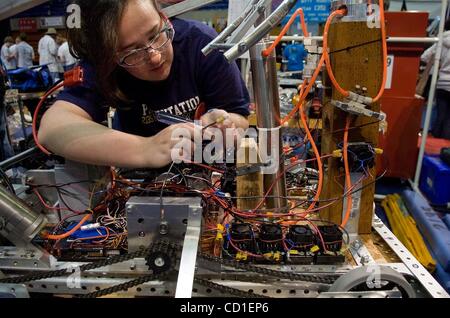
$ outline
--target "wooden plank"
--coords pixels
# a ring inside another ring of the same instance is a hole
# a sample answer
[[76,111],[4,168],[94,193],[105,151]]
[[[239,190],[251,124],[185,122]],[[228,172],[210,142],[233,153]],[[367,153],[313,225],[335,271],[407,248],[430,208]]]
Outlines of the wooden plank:
[[[380,29],[370,29],[365,22],[340,22],[332,25],[329,34],[329,44],[333,71],[337,80],[343,88],[355,91],[356,85],[367,88],[367,95],[373,97],[378,93],[382,80],[382,50]],[[329,154],[338,149],[337,145],[343,141],[343,134],[347,113],[333,107],[330,103],[330,98],[343,101],[343,96],[334,89],[329,91],[324,101],[322,147],[322,154]],[[324,187],[322,199],[342,198],[345,181],[344,170],[339,164],[340,159],[332,158],[325,161],[327,168],[324,178]],[[361,213],[359,225],[359,234],[367,234],[371,232],[375,186],[371,178],[363,183],[368,186],[362,191],[361,206]],[[350,130],[348,142],[359,142],[363,141],[378,145],[378,123]],[[321,211],[321,217],[336,223],[341,223],[343,210],[343,200]],[[351,127],[355,127],[366,124],[375,122],[375,120],[367,117],[353,116]],[[373,110],[379,111],[381,106],[377,103],[369,107]],[[375,176],[375,169],[371,169],[371,174]]]
[[[239,197],[237,200],[237,206],[239,210],[250,210],[255,209],[260,201],[261,201],[264,194],[264,187],[263,176],[261,172],[256,172],[246,175],[237,177],[237,196]],[[251,156],[251,153],[258,154],[258,147],[254,139],[246,138],[241,140],[241,142],[237,160],[237,168],[249,165]],[[240,198],[241,197],[251,197],[253,196],[257,198],[250,198],[252,199]]]

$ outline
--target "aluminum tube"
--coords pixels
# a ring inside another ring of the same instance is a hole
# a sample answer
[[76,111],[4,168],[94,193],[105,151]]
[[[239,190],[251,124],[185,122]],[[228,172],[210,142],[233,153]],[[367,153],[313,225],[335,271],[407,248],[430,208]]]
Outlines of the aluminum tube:
[[252,6],[256,5],[258,2],[258,0],[252,0],[244,11],[242,15],[240,16],[228,26],[211,42],[205,47],[202,49],[202,53],[206,56],[210,54],[214,49],[215,44],[224,42],[227,38],[229,36],[239,27],[246,18],[252,11],[253,10]]
[[438,77],[439,73],[440,61],[442,53],[443,41],[443,36],[445,23],[445,19],[447,7],[448,0],[442,0],[441,11],[441,19],[439,29],[439,40],[437,46],[434,63],[434,68],[432,76],[432,82],[431,82],[429,95],[427,107],[422,139],[416,168],[416,172],[414,182],[415,185],[418,189],[420,180],[425,149],[431,118],[432,109],[434,100]]
[[[257,121],[258,128],[280,128],[280,109],[278,87],[275,53],[274,50],[271,55],[267,58],[262,57],[262,51],[270,46],[272,42],[266,41],[257,44],[250,49],[250,55],[252,68],[253,90],[256,105]],[[281,159],[282,150],[281,133],[278,129],[278,140],[275,140],[275,144],[272,144],[272,139],[270,133],[268,134],[267,147],[271,158],[274,158],[274,151],[278,154],[278,160],[277,164],[278,168],[276,174],[264,174],[264,190],[267,192],[276,179],[278,173],[282,172],[284,168],[284,163]],[[270,209],[283,210],[287,209],[287,199],[281,197],[286,197],[286,183],[284,174],[276,183],[269,195],[274,197],[266,199],[266,208]]]
[[24,240],[31,241],[47,222],[46,218],[43,214],[39,214],[33,211],[21,200],[10,193],[7,189],[0,185],[0,217],[5,222],[1,222],[6,226],[6,231],[12,231],[17,235],[24,239]]
[[289,12],[294,6],[297,0],[285,0],[274,12],[255,29],[255,31],[245,37],[241,42],[237,44],[231,49],[224,53],[225,58],[231,63],[241,56],[244,53],[255,45],[271,31],[275,27],[276,27]]
[[[389,37],[387,40],[388,43],[428,43],[433,44],[437,42],[438,42],[438,38],[436,37],[427,38],[429,37]],[[303,42],[305,37],[303,36],[284,36],[281,41],[288,42],[294,41]],[[323,36],[312,36],[311,39],[321,41],[323,40]],[[278,37],[274,36],[269,37],[271,40],[275,40]]]
[[0,168],[3,170],[7,170],[14,166],[22,161],[28,159],[40,151],[37,147],[33,147],[21,153],[2,162],[0,162]]

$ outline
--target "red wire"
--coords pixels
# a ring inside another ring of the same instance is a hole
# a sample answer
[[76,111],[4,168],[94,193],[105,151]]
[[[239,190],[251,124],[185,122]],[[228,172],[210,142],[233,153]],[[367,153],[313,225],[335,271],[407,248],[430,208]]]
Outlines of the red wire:
[[76,214],[81,214],[85,212],[75,211],[74,211],[70,209],[66,208],[52,207],[47,204],[39,192],[35,189],[33,189],[33,191],[36,195],[39,200],[45,208],[49,210],[66,211],[70,211],[75,213]]
[[56,91],[64,86],[64,81],[53,88],[44,95],[41,99],[35,110],[33,118],[32,128],[32,132],[34,140],[36,145],[41,151],[47,155],[51,155],[51,154],[45,147],[40,144],[38,139],[37,132],[37,127],[38,115],[42,106],[47,98]]

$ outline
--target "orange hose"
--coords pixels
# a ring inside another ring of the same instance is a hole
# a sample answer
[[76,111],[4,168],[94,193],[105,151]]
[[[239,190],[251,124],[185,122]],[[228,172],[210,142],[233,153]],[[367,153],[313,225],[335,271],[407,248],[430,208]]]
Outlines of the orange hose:
[[[323,47],[328,75],[335,88],[345,97],[348,97],[349,92],[342,88],[339,84],[334,76],[328,51],[328,32],[333,18],[338,15],[345,15],[347,10],[337,10],[331,14],[329,18],[326,23],[323,38]],[[382,83],[378,93],[373,99],[374,103],[378,101],[384,93],[387,79],[387,59],[388,51],[386,37],[385,13],[384,8],[384,0],[380,0],[379,4],[380,10],[380,15],[382,46],[383,66],[383,70]]]
[[318,65],[304,92],[302,96],[300,96],[299,102],[295,108],[280,122],[281,126],[288,122],[290,118],[296,114],[299,109],[300,109],[301,105],[313,86],[318,75],[319,74],[325,59],[323,54],[322,57],[318,64]]
[[323,166],[319,150],[318,149],[313,137],[309,129],[303,109],[303,102],[300,106],[300,110],[301,120],[304,127],[306,133],[310,142],[317,160],[318,167],[319,171],[319,178],[317,190],[316,194],[312,203],[311,204],[305,212],[306,213],[307,213],[315,207],[315,202],[319,200],[320,198],[321,193],[323,185]]
[[379,3],[380,8],[380,12],[381,34],[382,38],[383,60],[383,77],[381,86],[379,92],[375,98],[374,96],[373,103],[377,102],[381,98],[384,93],[387,79],[387,58],[388,52],[386,36],[385,14],[384,7],[384,0],[380,0]]
[[48,235],[50,234],[44,235],[45,240],[46,239],[51,240],[60,240],[68,237],[77,231],[91,216],[91,214],[89,214],[83,217],[83,218],[74,228],[67,232],[63,234],[57,235]]
[[36,108],[33,116],[32,129],[32,133],[36,146],[44,153],[48,156],[52,154],[43,146],[39,143],[37,132],[37,123],[38,117],[40,110],[48,96],[49,96],[59,89],[63,87],[64,87],[64,82],[61,83],[54,87],[49,91],[41,98],[39,103]]
[[[347,117],[343,143],[343,155],[345,171],[346,182],[347,186],[346,189],[350,189],[352,188],[350,172],[348,160],[348,142],[350,123],[350,115],[347,116]],[[347,207],[344,218],[342,222],[341,227],[345,227],[350,217],[352,206],[352,196],[350,192],[349,193],[347,197]]]
[[333,18],[339,15],[345,15],[347,11],[343,10],[338,10],[331,13],[331,14],[327,20],[324,30],[323,39],[323,53],[325,57],[325,62],[327,69],[328,75],[331,81],[334,86],[339,92],[341,94],[345,97],[349,97],[349,91],[347,91],[340,86],[335,77],[331,66],[331,63],[328,51],[328,34]]
[[284,35],[288,32],[290,27],[293,23],[298,15],[299,16],[300,16],[302,31],[305,37],[309,35],[305,21],[303,9],[299,8],[294,13],[291,17],[286,25],[282,30],[276,39],[272,44],[272,45],[263,51],[262,54],[263,57],[268,57],[279,43]]

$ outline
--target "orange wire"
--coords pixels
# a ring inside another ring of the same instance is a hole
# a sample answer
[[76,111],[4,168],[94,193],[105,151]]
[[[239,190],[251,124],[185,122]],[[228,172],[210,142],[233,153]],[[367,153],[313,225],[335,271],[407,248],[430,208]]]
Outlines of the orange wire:
[[349,97],[349,91],[344,90],[339,84],[336,79],[333,72],[331,65],[330,57],[328,51],[328,34],[332,21],[336,16],[340,15],[344,15],[346,14],[346,10],[338,10],[331,13],[331,14],[327,20],[324,30],[323,39],[323,54],[325,57],[325,62],[329,78],[334,86],[339,92],[341,94],[345,97]]
[[[352,187],[351,180],[349,165],[348,160],[348,140],[350,124],[350,115],[348,115],[346,121],[346,126],[344,134],[343,147],[343,155],[345,170],[346,181],[347,185],[347,189],[350,189]],[[352,206],[352,196],[350,192],[349,193],[347,197],[347,207],[344,218],[342,222],[341,227],[345,227],[347,224],[350,217]]]
[[309,35],[305,21],[303,9],[301,8],[300,8],[296,10],[278,36],[271,46],[266,49],[262,52],[262,56],[264,57],[268,57],[279,43],[284,35],[288,32],[291,25],[292,25],[298,15],[300,18],[302,30],[302,31],[305,37]]
[[44,102],[47,98],[49,96],[55,92],[57,90],[63,87],[64,85],[64,81],[53,88],[44,95],[41,99],[35,110],[33,117],[32,128],[32,134],[36,145],[41,151],[47,155],[51,155],[51,154],[45,147],[40,144],[38,139],[37,132],[37,125],[38,115],[42,106],[43,106]]
[[281,126],[282,126],[287,122],[288,122],[290,118],[295,115],[300,108],[301,105],[308,94],[311,90],[312,86],[313,86],[318,75],[325,60],[324,55],[322,55],[322,57],[319,62],[317,67],[311,79],[302,96],[300,96],[299,102],[295,108],[281,121]]
[[383,77],[381,86],[379,92],[375,98],[374,97],[373,102],[377,102],[381,98],[384,93],[387,79],[387,58],[388,52],[386,36],[385,14],[384,7],[384,0],[380,0],[379,2],[380,10],[380,18],[382,39],[383,59]]
[[[326,23],[323,38],[323,47],[325,58],[328,75],[333,84],[338,91],[345,97],[349,97],[349,91],[347,91],[341,87],[334,76],[328,51],[328,32],[333,18],[338,15],[345,15],[347,10],[337,10],[331,14],[329,18]],[[379,4],[380,10],[380,16],[382,45],[383,67],[383,73],[381,86],[377,95],[373,99],[373,103],[377,102],[381,98],[384,93],[387,79],[387,57],[388,51],[386,37],[385,15],[384,6],[384,0],[380,0]]]
[[84,216],[82,220],[73,228],[69,231],[63,234],[57,235],[50,235],[48,234],[44,235],[44,238],[50,240],[58,240],[63,239],[68,237],[77,231],[91,216],[91,214],[87,214],[89,215]]
[[306,213],[307,213],[315,207],[315,202],[319,200],[320,198],[321,193],[323,184],[323,166],[319,150],[318,149],[313,137],[309,129],[303,109],[303,102],[300,106],[300,110],[301,120],[304,127],[306,133],[313,149],[316,157],[319,171],[319,179],[318,183],[317,192],[312,203],[311,204],[305,212]]

